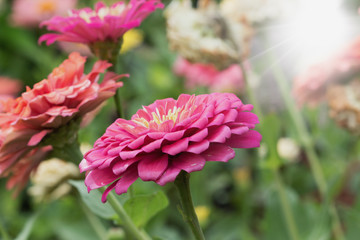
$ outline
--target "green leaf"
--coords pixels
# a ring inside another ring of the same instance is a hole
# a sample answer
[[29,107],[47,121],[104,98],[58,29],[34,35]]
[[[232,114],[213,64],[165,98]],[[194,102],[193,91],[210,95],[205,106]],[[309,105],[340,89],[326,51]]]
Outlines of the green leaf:
[[99,238],[91,227],[90,228],[88,224],[86,221],[80,222],[72,222],[58,221],[54,228],[54,231],[59,239],[64,240],[99,240]]
[[84,181],[81,180],[77,181],[71,180],[68,182],[75,187],[78,191],[83,201],[92,212],[100,217],[107,219],[113,219],[116,215],[109,203],[102,203],[101,200],[101,195],[100,191],[94,190],[89,193],[87,191]]
[[165,194],[161,191],[155,193],[146,195],[136,196],[127,200],[124,205],[124,208],[137,227],[143,226],[155,215],[160,211],[168,206],[168,200]]

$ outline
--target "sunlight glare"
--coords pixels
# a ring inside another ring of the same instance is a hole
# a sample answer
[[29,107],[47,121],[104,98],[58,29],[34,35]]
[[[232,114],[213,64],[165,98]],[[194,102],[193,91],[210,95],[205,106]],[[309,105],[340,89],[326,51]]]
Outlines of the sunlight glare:
[[307,60],[312,61],[323,59],[332,54],[343,45],[348,38],[349,30],[349,24],[346,17],[341,8],[341,0],[319,0],[315,1],[311,0],[303,0],[301,6],[300,4],[298,13],[291,21],[292,30],[290,32],[293,43]]

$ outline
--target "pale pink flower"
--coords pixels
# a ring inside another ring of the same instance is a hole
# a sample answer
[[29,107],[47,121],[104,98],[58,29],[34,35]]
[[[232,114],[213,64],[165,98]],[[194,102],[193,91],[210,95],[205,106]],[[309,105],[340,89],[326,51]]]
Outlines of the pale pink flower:
[[13,10],[12,14],[11,19],[15,25],[30,27],[37,27],[39,23],[52,17],[58,15],[62,16],[67,14],[68,11],[76,7],[77,0],[15,0],[13,3]]
[[293,94],[298,104],[300,105],[307,103],[313,106],[326,99],[326,92],[329,85],[335,84],[340,82],[344,82],[360,71],[360,36],[351,43],[338,53],[329,59],[325,61],[312,66],[303,73],[294,79]]
[[[94,110],[103,102],[114,95],[117,88],[122,87],[122,82],[116,82],[124,75],[117,75],[111,72],[107,72],[104,77],[103,81],[99,84],[99,74],[104,73],[107,68],[112,65],[104,61],[99,61],[94,64],[93,68],[89,74],[84,74],[84,66],[86,59],[77,53],[72,53],[59,67],[55,68],[48,78],[36,83],[32,89],[28,87],[26,92],[16,99],[9,99],[4,107],[4,112],[0,114],[0,128],[1,132],[0,151],[0,176],[14,175],[13,179],[17,179],[21,181],[20,185],[27,181],[28,172],[24,173],[24,178],[17,177],[17,172],[24,171],[18,166],[25,164],[30,167],[29,171],[36,166],[41,159],[28,161],[23,159],[24,157],[33,159],[37,155],[36,150],[45,145],[56,145],[49,141],[48,137],[52,137],[56,144],[60,144],[70,141],[76,133],[76,131],[81,120],[85,115]],[[62,134],[68,134],[61,139],[56,134],[63,128]],[[17,184],[15,180],[10,185],[11,187]],[[45,139],[48,139],[45,144]]]
[[254,107],[250,105],[245,105],[232,93],[214,93],[212,94],[194,96],[183,94],[176,100],[170,98],[156,101],[152,104],[141,109],[129,120],[119,118],[113,124],[109,126],[104,135],[95,142],[94,148],[85,154],[79,169],[87,172],[85,182],[89,191],[109,184],[102,197],[102,201],[105,202],[108,194],[113,188],[117,194],[125,193],[130,185],[139,178],[145,181],[153,181],[160,185],[174,181],[182,169],[188,173],[202,169],[207,161],[217,161],[226,162],[235,156],[234,148],[248,148],[259,147],[261,136],[256,130],[251,130],[258,122],[257,116],[249,111]]
[[185,59],[180,56],[176,61],[174,65],[174,71],[177,75],[185,77],[185,84],[186,88],[191,89],[195,89],[198,87],[208,87],[211,92],[231,92],[238,93],[242,91],[244,87],[244,83],[243,78],[242,71],[239,65],[234,64],[223,70],[218,70],[215,66],[211,64],[197,63],[191,63]]
[[56,16],[49,20],[42,23],[41,26],[46,26],[48,30],[56,32],[46,34],[39,38],[39,42],[46,41],[47,46],[57,41],[62,41],[75,42],[89,44],[107,41],[118,42],[123,35],[129,30],[139,26],[146,17],[157,8],[163,8],[163,4],[158,0],[131,0],[128,4],[122,1],[117,2],[109,7],[99,1],[95,6],[95,11],[89,8],[85,8],[78,10],[72,10],[67,17]]

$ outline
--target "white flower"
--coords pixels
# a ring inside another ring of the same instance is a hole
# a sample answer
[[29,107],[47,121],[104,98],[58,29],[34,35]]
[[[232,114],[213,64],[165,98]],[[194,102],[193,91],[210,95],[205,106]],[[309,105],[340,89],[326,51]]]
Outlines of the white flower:
[[35,173],[31,176],[31,180],[33,184],[28,190],[29,194],[33,196],[35,200],[39,202],[45,200],[54,200],[59,198],[65,195],[71,191],[71,187],[67,180],[79,177],[80,174],[79,169],[75,164],[54,158],[49,160],[42,162],[38,167]]
[[200,6],[196,9],[192,9],[190,1],[185,0],[181,2],[175,0],[166,9],[165,14],[167,21],[167,34],[169,41],[170,48],[178,52],[183,57],[191,62],[202,63],[212,63],[220,69],[224,69],[233,64],[239,62],[242,57],[248,53],[248,42],[252,34],[251,28],[244,23],[240,23],[224,17],[220,12],[218,6],[212,2],[204,6]]

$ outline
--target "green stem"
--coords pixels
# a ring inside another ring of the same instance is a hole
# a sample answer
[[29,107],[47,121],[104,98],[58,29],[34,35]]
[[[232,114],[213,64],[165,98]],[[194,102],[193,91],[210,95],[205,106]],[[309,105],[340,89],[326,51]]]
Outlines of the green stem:
[[[299,234],[294,217],[293,213],[285,193],[285,189],[283,183],[280,173],[278,171],[278,166],[272,169],[276,181],[276,185],[279,196],[283,214],[286,221],[287,228],[291,237],[291,239],[296,240],[300,240]],[[244,66],[240,62],[240,66],[242,70],[243,76],[244,81],[247,87],[247,93],[251,103],[254,107],[254,111],[257,116],[261,119],[263,119],[262,111],[258,103],[252,88],[247,80],[247,75]],[[275,140],[271,138],[271,136],[266,135],[267,131],[261,131],[263,135],[265,143],[272,149],[268,149],[272,158],[278,158],[277,150],[271,146],[274,146],[271,142]],[[262,124],[259,128],[263,128]]]
[[190,227],[194,235],[196,240],[205,240],[205,238],[199,223],[194,207],[191,195],[189,182],[190,174],[184,171],[181,171],[181,172],[177,177],[174,183],[177,188],[178,189],[181,202],[182,211],[181,212],[183,216],[184,220]]
[[[326,195],[328,190],[327,183],[322,170],[320,162],[316,153],[315,152],[311,138],[302,116],[289,92],[290,88],[282,71],[279,66],[275,62],[275,58],[271,55],[270,61],[275,63],[272,69],[276,81],[280,89],[280,91],[285,102],[286,106],[293,121],[301,142],[304,147],[305,151],[310,163],[310,167],[314,177],[317,186],[323,199],[327,199]],[[336,209],[331,200],[329,200],[329,212],[333,219],[333,231],[336,238],[341,240],[344,239],[344,234],[341,225],[339,217]]]
[[9,240],[11,239],[9,234],[7,232],[1,220],[0,221],[0,232],[3,240]]
[[125,210],[121,204],[117,199],[111,191],[107,196],[107,200],[112,207],[113,209],[118,215],[122,221],[126,232],[128,234],[133,238],[139,240],[151,240],[151,238],[145,233],[139,230],[128,215]]
[[[123,41],[123,39],[121,39],[117,42],[110,41],[100,42],[96,42],[91,45],[90,46],[90,50],[91,49],[95,56],[102,60],[106,60],[113,65],[109,67],[108,71],[116,72],[117,67],[118,57]],[[123,113],[119,89],[117,89],[115,94],[114,97],[115,104],[118,117],[122,118],[124,114]]]
[[117,113],[118,117],[120,118],[124,118],[124,114],[122,104],[122,102],[120,94],[120,89],[117,89],[115,94],[114,96],[114,100]]
[[80,146],[77,139],[70,143],[65,145],[60,148],[54,148],[50,156],[56,157],[64,160],[76,163],[80,163],[83,158],[83,155],[80,150]]
[[286,222],[290,234],[292,239],[296,240],[300,240],[299,235],[295,220],[294,219],[290,204],[289,203],[286,194],[285,190],[280,173],[279,173],[278,169],[274,169],[274,173],[276,182],[276,185],[280,200],[282,208]]
[[104,240],[107,238],[107,231],[100,220],[99,220],[97,216],[93,214],[91,210],[80,200],[80,205],[82,208],[84,213],[90,224],[99,238],[99,239]]

